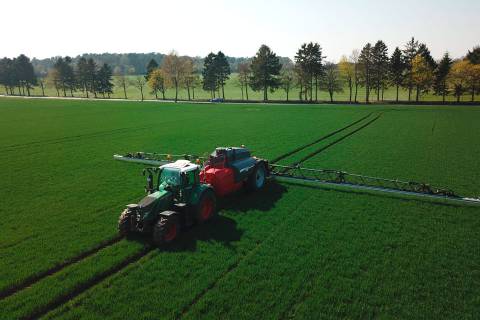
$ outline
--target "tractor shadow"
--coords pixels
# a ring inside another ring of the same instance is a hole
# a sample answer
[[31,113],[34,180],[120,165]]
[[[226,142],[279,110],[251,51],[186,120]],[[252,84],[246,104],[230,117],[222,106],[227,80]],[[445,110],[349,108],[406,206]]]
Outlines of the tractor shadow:
[[[244,231],[238,227],[236,220],[232,216],[239,214],[248,214],[250,210],[263,211],[268,211],[272,209],[277,201],[282,198],[283,194],[288,191],[286,187],[272,180],[267,182],[264,188],[257,192],[247,192],[242,190],[223,198],[218,198],[217,207],[219,212],[217,216],[207,223],[184,228],[178,238],[172,243],[164,245],[157,249],[163,252],[173,252],[196,251],[198,242],[206,242],[219,243],[223,246],[235,250],[235,248],[232,244],[240,240]],[[153,246],[149,236],[130,238],[135,241],[139,241]],[[228,211],[228,215],[225,215],[226,211]]]

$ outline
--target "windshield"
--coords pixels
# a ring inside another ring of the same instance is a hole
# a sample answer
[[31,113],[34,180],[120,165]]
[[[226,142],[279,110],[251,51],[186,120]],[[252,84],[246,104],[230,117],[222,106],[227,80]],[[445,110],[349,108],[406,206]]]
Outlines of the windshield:
[[170,169],[165,168],[167,169],[162,170],[160,178],[160,184],[165,183],[169,185],[172,185],[177,186],[181,185],[180,170]]

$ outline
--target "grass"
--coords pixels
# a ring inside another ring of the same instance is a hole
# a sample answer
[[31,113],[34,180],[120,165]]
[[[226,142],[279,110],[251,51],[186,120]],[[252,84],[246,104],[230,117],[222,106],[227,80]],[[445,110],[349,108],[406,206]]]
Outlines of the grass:
[[[122,318],[150,319],[167,318],[316,318],[321,314],[329,318],[475,318],[479,311],[480,276],[478,230],[480,223],[478,208],[443,205],[370,193],[338,191],[298,184],[272,182],[258,194],[235,194],[221,201],[222,209],[220,217],[208,225],[190,228],[171,246],[142,253],[147,243],[145,239],[121,240],[61,269],[28,287],[0,300],[3,319],[38,317],[71,319]],[[136,150],[203,153],[211,151],[215,146],[246,144],[259,156],[271,159],[367,116],[382,115],[376,121],[306,161],[304,166],[342,169],[352,172],[425,181],[445,185],[467,194],[479,192],[474,181],[478,171],[478,112],[476,107],[354,106],[195,105],[122,102],[0,99],[0,162],[1,211],[0,234],[0,292],[82,253],[115,236],[116,221],[123,206],[141,198],[144,183],[139,166],[111,161],[112,153]],[[291,163],[360,127],[360,123],[281,161]]]
[[[238,74],[233,73],[226,83],[225,90],[225,98],[229,99],[242,100],[241,90],[238,84]],[[139,89],[134,85],[136,76],[128,76],[129,84],[126,91],[128,99],[141,99],[141,94]],[[286,100],[286,91],[279,89],[272,93],[267,94],[270,100]],[[334,101],[349,101],[349,91],[347,86],[343,91],[334,94]],[[210,93],[200,87],[195,89],[195,99],[211,99]],[[442,97],[434,95],[431,92],[420,96],[420,101],[442,101]],[[388,88],[383,95],[385,100],[395,101],[396,97],[396,88]],[[263,91],[256,92],[248,88],[249,100],[263,100]],[[112,98],[124,99],[124,94],[123,87],[117,86],[113,90]],[[318,90],[318,99],[321,101],[330,101],[330,96],[326,90]],[[143,91],[145,99],[155,99],[155,94],[151,92],[151,89],[146,85]],[[292,88],[288,98],[291,100],[299,100],[299,88]],[[399,101],[408,101],[408,91],[400,87],[399,94]],[[358,87],[358,101],[365,102],[365,88]],[[187,89],[180,88],[178,95],[179,99],[188,100]],[[52,87],[46,86],[45,93],[46,96],[57,96],[56,90]],[[166,91],[166,99],[174,99],[175,95],[175,90],[171,88]],[[31,95],[42,95],[41,87],[35,87]],[[377,101],[377,96],[375,92],[371,90],[370,99],[371,102]],[[471,101],[471,95],[467,93],[461,98],[461,101]],[[85,97],[80,91],[74,93],[74,97]],[[446,100],[452,102],[456,101],[455,97],[451,96],[447,96]],[[5,89],[0,86],[0,94],[5,94]],[[411,97],[412,101],[416,99],[414,90]],[[475,97],[475,101],[480,101],[478,94]],[[163,96],[159,93],[158,97],[160,100]],[[60,92],[60,96],[63,96],[63,92]],[[67,96],[71,95],[67,91]],[[115,77],[113,82],[115,85]],[[191,92],[192,98],[194,94]]]

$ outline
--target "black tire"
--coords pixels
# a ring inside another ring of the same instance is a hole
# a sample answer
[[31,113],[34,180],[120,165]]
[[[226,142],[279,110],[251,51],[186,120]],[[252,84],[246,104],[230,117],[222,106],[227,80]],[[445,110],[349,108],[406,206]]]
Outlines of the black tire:
[[196,205],[195,209],[195,213],[194,213],[196,221],[200,224],[202,224],[212,219],[217,213],[216,202],[216,198],[215,194],[212,190],[208,189],[203,192],[203,193],[198,204]]
[[257,191],[263,188],[265,184],[267,174],[265,166],[263,162],[259,162],[248,179],[247,182],[247,189],[250,191]]
[[160,215],[159,219],[154,226],[153,231],[153,240],[156,245],[159,246],[163,244],[172,242],[177,238],[180,232],[180,225],[176,216],[174,212],[166,212],[172,215],[164,216]]
[[127,236],[131,230],[130,222],[130,218],[128,209],[125,209],[121,214],[119,218],[118,225],[118,229],[120,237],[121,236]]

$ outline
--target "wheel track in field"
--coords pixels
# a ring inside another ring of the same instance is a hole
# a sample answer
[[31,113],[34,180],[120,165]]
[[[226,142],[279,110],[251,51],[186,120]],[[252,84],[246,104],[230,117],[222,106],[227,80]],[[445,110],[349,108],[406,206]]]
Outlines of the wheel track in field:
[[115,244],[119,242],[123,237],[118,236],[102,242],[94,247],[74,257],[70,258],[63,262],[58,264],[51,268],[42,272],[33,275],[29,277],[17,284],[9,288],[5,289],[0,292],[0,300],[4,299],[21,291],[48,277],[53,275],[61,271],[65,268],[72,265],[77,263],[97,253],[102,250]]
[[154,249],[154,246],[146,245],[142,250],[136,253],[105,271],[99,274],[88,281],[81,283],[72,290],[56,298],[47,304],[22,319],[27,320],[31,320],[38,319],[70,301],[101,282],[106,279],[121,271],[127,267],[137,262],[144,257]]
[[373,111],[365,116],[341,128],[327,134],[309,143],[302,146],[298,147],[271,160],[271,163],[275,163],[299,152],[324,140],[329,138],[341,132],[346,130],[351,127],[365,120],[373,114]]
[[292,166],[297,166],[322,152],[331,147],[337,144],[351,136],[367,127],[376,121],[381,117],[383,113],[379,113],[378,115],[364,124],[352,131],[345,135],[318,149],[317,149],[301,159],[300,160],[293,163]]
[[[236,270],[242,262],[252,256],[261,248],[263,244],[276,235],[276,232],[283,226],[289,222],[288,220],[283,220],[283,222],[276,225],[269,235],[262,240],[257,242],[257,244],[251,249],[234,262],[223,272],[209,285],[196,295],[192,301],[183,307],[179,313],[175,318],[180,319],[184,317],[194,305],[200,301],[209,291],[216,287],[219,282],[223,279],[227,277],[230,273]],[[289,215],[290,217],[302,207],[300,205],[314,197],[314,195],[312,195],[305,198]]]

